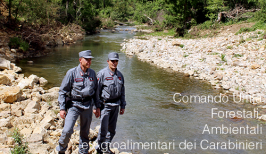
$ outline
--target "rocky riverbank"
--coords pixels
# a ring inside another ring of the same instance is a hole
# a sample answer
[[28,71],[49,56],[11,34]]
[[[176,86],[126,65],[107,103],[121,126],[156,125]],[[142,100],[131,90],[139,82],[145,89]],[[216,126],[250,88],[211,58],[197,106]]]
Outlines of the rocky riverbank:
[[[0,57],[4,58],[11,61],[15,61],[17,59],[21,59],[29,57],[39,57],[45,55],[50,51],[45,49],[58,46],[61,45],[67,45],[75,43],[79,40],[82,40],[86,34],[84,29],[80,26],[75,24],[71,24],[66,26],[59,24],[58,26],[53,29],[51,26],[50,29],[46,27],[42,28],[39,28],[39,30],[35,30],[34,28],[21,26],[20,30],[16,31],[15,31],[11,29],[6,29],[4,30],[0,28]],[[25,40],[28,41],[30,46],[29,50],[25,51],[19,48],[13,48],[8,45],[10,41],[10,38],[14,38],[15,37],[22,37],[24,41]]]
[[[27,142],[31,154],[57,154],[56,147],[63,128],[64,122],[62,118],[60,118],[58,100],[57,102],[59,87],[55,87],[44,91],[43,87],[48,81],[42,77],[39,77],[33,74],[28,77],[18,73],[22,70],[6,59],[0,58],[0,124],[0,153],[9,154],[14,147],[16,141],[11,136],[12,132],[16,127],[23,136],[23,142]],[[75,130],[72,136],[66,153],[78,154],[79,134],[79,130]],[[96,143],[94,142],[98,134],[99,126],[97,126],[93,131],[91,128],[89,137],[91,138],[89,154],[96,154],[95,147]],[[118,154],[120,152],[116,149],[112,149]],[[76,126],[79,125],[77,121]]]
[[264,108],[266,101],[266,69],[265,71],[266,63],[266,38],[263,39],[264,30],[257,30],[257,31],[236,35],[227,31],[216,37],[196,39],[179,39],[171,37],[156,37],[150,36],[138,37],[128,40],[121,44],[122,49],[120,50],[131,56],[136,55],[141,60],[146,61],[159,67],[172,69],[173,71],[182,72],[187,77],[192,76],[198,79],[208,81],[216,88],[221,88],[231,93],[234,93],[242,98],[247,99],[246,101]]

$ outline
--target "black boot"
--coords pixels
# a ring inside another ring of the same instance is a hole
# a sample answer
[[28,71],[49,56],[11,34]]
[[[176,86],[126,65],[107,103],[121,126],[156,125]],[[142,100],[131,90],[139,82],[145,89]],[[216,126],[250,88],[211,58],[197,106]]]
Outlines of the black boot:
[[97,154],[103,154],[102,150],[100,149],[102,148],[98,148],[97,150],[96,148]]

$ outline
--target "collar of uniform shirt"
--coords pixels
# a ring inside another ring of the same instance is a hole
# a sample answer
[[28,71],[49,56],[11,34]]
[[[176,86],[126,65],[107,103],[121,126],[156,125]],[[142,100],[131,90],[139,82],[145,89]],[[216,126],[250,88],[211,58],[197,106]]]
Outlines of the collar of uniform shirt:
[[89,76],[89,67],[84,74],[84,72],[83,72],[80,66],[80,64],[78,68],[80,68],[78,70],[81,76],[85,76],[83,75],[87,76],[85,75]]
[[112,69],[111,71],[108,65],[107,69],[108,67],[109,73],[112,77],[114,74],[117,74],[117,67],[113,73]]

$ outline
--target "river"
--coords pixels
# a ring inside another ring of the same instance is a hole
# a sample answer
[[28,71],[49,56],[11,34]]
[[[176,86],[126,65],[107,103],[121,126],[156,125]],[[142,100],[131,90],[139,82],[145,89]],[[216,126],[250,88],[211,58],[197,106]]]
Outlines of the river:
[[[67,70],[78,65],[78,53],[83,50],[91,50],[94,57],[91,67],[97,72],[101,69],[107,66],[107,55],[111,52],[119,52],[120,58],[118,68],[123,74],[125,79],[126,95],[127,104],[125,114],[119,117],[117,127],[117,133],[113,141],[115,147],[120,146],[121,151],[137,153],[158,154],[167,153],[171,154],[184,153],[254,153],[256,154],[265,153],[265,123],[248,117],[242,118],[228,118],[222,117],[223,111],[237,111],[247,115],[250,112],[254,112],[255,107],[247,103],[236,103],[232,96],[224,95],[224,91],[214,90],[208,82],[192,78],[184,77],[182,73],[178,73],[162,69],[145,62],[140,61],[135,57],[128,57],[120,51],[123,40],[134,37],[135,34],[125,31],[115,32],[104,31],[95,35],[86,36],[83,41],[70,46],[61,46],[56,48],[45,57],[34,58],[30,58],[18,61],[16,64],[21,67],[26,77],[32,74],[46,78],[49,82],[47,88],[59,86]],[[92,128],[99,124],[99,120],[94,118],[92,124]],[[209,101],[204,100],[208,95],[210,100],[216,96],[217,102]],[[201,97],[199,100],[187,100],[187,98],[197,98],[193,96]],[[213,126],[215,131],[221,127],[223,131],[211,132]],[[128,27],[119,27],[124,30],[127,29],[131,30],[134,28]],[[29,59],[34,64],[28,64]],[[219,98],[225,98],[220,103]],[[225,131],[231,128],[231,133]],[[257,131],[255,135],[255,130],[262,130],[262,132]],[[232,131],[232,129],[238,129],[238,131]],[[180,92],[182,96],[177,97]],[[228,102],[226,98],[229,98]]]

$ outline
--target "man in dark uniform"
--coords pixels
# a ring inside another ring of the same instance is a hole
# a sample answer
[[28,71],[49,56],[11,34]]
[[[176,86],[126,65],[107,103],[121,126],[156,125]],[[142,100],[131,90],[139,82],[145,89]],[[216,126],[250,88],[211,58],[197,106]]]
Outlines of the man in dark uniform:
[[[69,70],[66,74],[64,78],[60,87],[58,100],[60,107],[60,114],[61,118],[65,119],[65,124],[61,136],[59,140],[59,144],[56,148],[59,153],[63,153],[67,150],[67,146],[73,132],[73,128],[79,115],[80,117],[80,130],[79,149],[79,153],[87,154],[89,149],[89,136],[88,138],[92,116],[92,98],[96,107],[95,116],[98,117],[100,116],[100,108],[98,90],[97,92],[98,85],[95,70],[90,69],[91,61],[92,56],[90,50],[89,50],[79,52],[79,60],[80,64],[76,67]],[[71,106],[66,113],[66,96],[69,92],[72,98],[72,102]]]
[[[97,75],[98,83],[98,88],[101,105],[105,108],[101,111],[101,124],[100,129],[98,135],[98,144],[96,147],[98,153],[107,153],[112,154],[114,153],[110,150],[109,146],[116,132],[116,126],[118,115],[118,113],[123,114],[124,114],[126,104],[125,97],[124,78],[121,72],[117,70],[117,68],[119,57],[118,53],[113,52],[108,55],[108,61],[107,59],[108,66],[100,71],[99,71]],[[97,113],[97,110],[94,110],[95,113]],[[119,105],[120,107],[120,112],[119,109]]]

